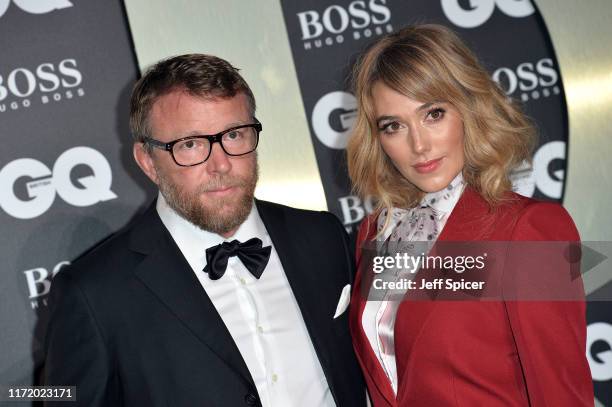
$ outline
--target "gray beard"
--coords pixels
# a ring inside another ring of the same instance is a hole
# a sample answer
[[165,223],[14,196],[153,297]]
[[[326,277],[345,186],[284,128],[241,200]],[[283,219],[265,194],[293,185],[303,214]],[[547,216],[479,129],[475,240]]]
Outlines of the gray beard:
[[[240,226],[247,218],[252,208],[254,197],[254,192],[258,179],[259,168],[256,162],[255,171],[248,179],[226,176],[216,178],[201,186],[194,193],[186,193],[177,185],[171,182],[159,171],[157,172],[159,189],[169,206],[182,217],[203,230],[218,234],[226,234]],[[243,188],[243,194],[237,198],[233,197],[214,199],[210,200],[208,207],[203,205],[199,199],[201,194],[222,185],[229,185]],[[219,211],[215,208],[230,208],[230,210]]]

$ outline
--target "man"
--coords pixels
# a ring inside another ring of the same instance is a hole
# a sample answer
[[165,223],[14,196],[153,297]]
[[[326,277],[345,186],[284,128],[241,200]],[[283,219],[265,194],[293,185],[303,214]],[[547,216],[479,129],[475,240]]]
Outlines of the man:
[[157,201],[138,221],[78,260],[55,277],[52,292],[52,315],[46,336],[46,380],[48,385],[76,385],[77,405],[89,406],[359,406],[365,404],[365,390],[354,355],[340,293],[347,294],[353,271],[344,228],[332,215],[295,209],[253,199],[257,178],[257,147],[261,125],[255,117],[255,101],[251,90],[235,68],[218,57],[194,54],[175,57],[157,63],[136,83],[132,96],[130,124],[135,140],[133,151],[137,164],[160,189]]

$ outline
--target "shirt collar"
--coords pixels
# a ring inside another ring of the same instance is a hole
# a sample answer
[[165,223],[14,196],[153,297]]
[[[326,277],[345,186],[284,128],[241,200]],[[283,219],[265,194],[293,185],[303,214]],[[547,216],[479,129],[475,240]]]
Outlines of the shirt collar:
[[429,193],[425,195],[421,202],[420,207],[429,206],[435,210],[439,217],[450,213],[458,201],[464,189],[465,185],[463,178],[462,172],[459,172],[455,178],[450,183],[447,187],[439,191]]
[[[429,206],[433,208],[439,220],[446,216],[451,212],[461,196],[466,184],[463,179],[462,172],[458,172],[460,173],[451,181],[449,185],[442,190],[426,194],[421,201],[420,206],[425,207]],[[382,240],[386,240],[400,220],[414,211],[416,208],[406,209],[395,207],[391,209],[391,219],[389,224],[382,236]],[[380,232],[386,221],[387,212],[384,208],[378,219],[378,231]]]

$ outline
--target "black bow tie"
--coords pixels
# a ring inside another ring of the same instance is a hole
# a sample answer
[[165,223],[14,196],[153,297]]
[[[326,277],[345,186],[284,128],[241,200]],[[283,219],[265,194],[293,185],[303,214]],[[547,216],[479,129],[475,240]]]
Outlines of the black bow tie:
[[225,273],[229,257],[237,256],[248,270],[259,280],[268,262],[271,251],[271,246],[262,247],[262,241],[258,238],[253,238],[241,244],[237,239],[230,242],[225,242],[207,249],[206,254],[207,264],[203,270],[204,272],[208,273],[211,280],[216,280],[222,277]]

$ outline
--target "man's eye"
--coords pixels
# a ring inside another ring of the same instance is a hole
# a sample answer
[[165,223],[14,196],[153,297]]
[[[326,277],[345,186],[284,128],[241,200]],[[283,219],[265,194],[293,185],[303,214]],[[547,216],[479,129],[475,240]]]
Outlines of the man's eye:
[[186,140],[181,143],[180,142],[179,148],[183,150],[192,150],[199,149],[202,145],[202,143],[198,140]]
[[230,141],[235,142],[243,140],[245,136],[243,133],[244,129],[238,129],[224,134],[223,139],[227,141]]

